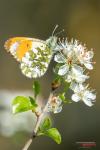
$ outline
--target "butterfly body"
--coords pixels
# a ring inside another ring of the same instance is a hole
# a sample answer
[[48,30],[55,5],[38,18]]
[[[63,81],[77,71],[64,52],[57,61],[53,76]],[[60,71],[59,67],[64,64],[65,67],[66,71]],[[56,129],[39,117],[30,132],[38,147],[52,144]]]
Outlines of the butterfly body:
[[5,45],[4,45],[6,50],[11,53],[18,62],[20,62],[20,67],[22,71],[22,73],[26,76],[30,78],[35,78],[43,76],[44,74],[47,70],[51,59],[53,55],[53,50],[56,45],[57,39],[57,38],[53,36],[51,37],[45,41],[33,38],[23,37],[16,37],[8,39],[5,43]]

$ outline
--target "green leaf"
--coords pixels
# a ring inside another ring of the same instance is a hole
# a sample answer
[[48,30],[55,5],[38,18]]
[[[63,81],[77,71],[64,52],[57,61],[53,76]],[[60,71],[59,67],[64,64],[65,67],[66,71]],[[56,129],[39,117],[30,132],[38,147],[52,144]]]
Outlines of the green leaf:
[[59,98],[65,103],[71,103],[73,102],[65,97],[65,92],[60,94],[59,93]]
[[33,104],[30,100],[31,99],[23,96],[18,96],[13,100],[12,105],[12,110],[14,114],[24,112],[30,110],[35,110],[37,106],[38,105],[34,102]]
[[36,101],[33,97],[29,96],[30,101],[32,105],[37,107],[38,105],[37,106]]
[[41,132],[42,131],[45,131],[51,128],[52,124],[51,119],[48,117],[46,117],[42,123],[40,127]]
[[60,95],[59,93],[59,97],[65,104],[66,102],[66,100],[65,93],[61,93]]
[[38,81],[34,81],[33,88],[35,99],[40,92],[40,85]]
[[44,134],[49,137],[53,139],[57,144],[60,144],[61,142],[61,136],[58,130],[59,129],[53,128],[49,129],[44,133]]

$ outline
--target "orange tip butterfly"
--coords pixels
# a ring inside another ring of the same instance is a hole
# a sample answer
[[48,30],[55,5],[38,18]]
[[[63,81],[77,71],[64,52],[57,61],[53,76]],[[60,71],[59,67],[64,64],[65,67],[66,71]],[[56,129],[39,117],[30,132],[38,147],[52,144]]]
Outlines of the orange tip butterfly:
[[52,36],[45,41],[39,39],[24,37],[15,37],[11,38],[6,41],[4,46],[7,51],[11,53],[14,57],[20,64],[20,66],[22,73],[26,76],[30,78],[36,78],[40,77],[44,75],[48,68],[49,64],[54,52],[53,50],[55,49],[57,42],[57,38],[58,37],[54,36],[55,29],[56,30],[58,26],[57,24],[55,28],[53,31]]

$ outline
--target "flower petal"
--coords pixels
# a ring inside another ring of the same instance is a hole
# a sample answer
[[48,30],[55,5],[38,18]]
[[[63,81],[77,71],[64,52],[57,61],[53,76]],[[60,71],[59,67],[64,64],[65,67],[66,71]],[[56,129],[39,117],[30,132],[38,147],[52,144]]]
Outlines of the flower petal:
[[81,73],[82,75],[83,71],[83,68],[77,65],[73,65],[72,67],[72,71],[74,74],[78,74]]
[[84,93],[84,97],[87,97],[88,99],[95,100],[96,99],[96,95],[90,91],[88,90],[87,89]]
[[58,107],[54,110],[55,115],[57,113],[60,113],[62,110],[62,106],[60,106]]
[[90,63],[84,63],[85,67],[90,70],[94,69],[93,68],[93,65]]
[[62,65],[59,69],[58,74],[62,76],[66,74],[68,72],[69,68],[69,65],[68,67],[65,63],[65,65]]
[[86,81],[85,80],[89,78],[89,76],[81,74],[77,75],[79,76],[75,76],[77,77],[75,78],[78,83],[82,83]]
[[55,54],[54,61],[55,61],[59,63],[65,63],[65,59],[64,58],[61,54],[57,54],[56,56]]
[[73,94],[72,96],[72,100],[76,102],[80,101],[80,97],[76,94]]
[[75,82],[71,82],[70,89],[77,93],[79,92],[79,85]]
[[89,99],[83,99],[83,100],[86,105],[90,107],[94,105],[93,104],[91,100]]
[[65,81],[69,83],[72,81],[72,74],[71,76],[70,71],[67,72],[69,73],[65,75]]
[[92,49],[90,52],[89,50],[86,54],[86,55],[88,59],[92,59],[94,55],[94,53]]

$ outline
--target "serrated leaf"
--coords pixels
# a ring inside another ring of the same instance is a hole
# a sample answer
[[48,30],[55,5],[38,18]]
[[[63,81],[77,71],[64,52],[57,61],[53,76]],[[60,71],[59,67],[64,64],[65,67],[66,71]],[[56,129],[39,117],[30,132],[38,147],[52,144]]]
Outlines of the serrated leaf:
[[60,144],[61,142],[61,136],[58,130],[59,129],[53,128],[49,129],[44,133],[44,134],[49,137],[53,139],[57,144]]
[[42,131],[45,131],[51,128],[52,124],[51,119],[48,117],[46,117],[42,123],[40,127],[41,132]]
[[13,100],[12,105],[12,110],[14,114],[24,112],[30,110],[34,110],[37,106],[37,105],[35,102],[34,104],[32,103],[31,102],[29,98],[27,97],[22,96],[18,96]]
[[40,92],[40,85],[38,81],[34,81],[33,88],[35,99]]

